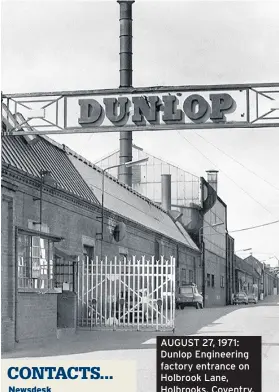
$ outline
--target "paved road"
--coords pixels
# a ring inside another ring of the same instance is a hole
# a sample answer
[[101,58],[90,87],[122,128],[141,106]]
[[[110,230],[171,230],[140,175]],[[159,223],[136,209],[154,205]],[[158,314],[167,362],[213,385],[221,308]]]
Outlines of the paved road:
[[[241,335],[261,335],[263,343],[262,351],[263,355],[263,392],[279,392],[279,295],[257,305],[206,309],[201,310],[189,309],[181,311],[177,314],[175,335],[220,335],[224,336]],[[51,355],[55,355],[60,359],[72,358],[77,359],[105,359],[129,359],[137,361],[138,377],[138,392],[155,392],[155,365],[156,361],[155,342],[156,335],[151,333],[128,332],[105,332],[101,333],[91,332],[85,332],[77,335],[70,343],[60,342],[54,346],[50,344],[49,347],[43,346],[38,350],[23,349],[11,356],[28,358],[42,356],[49,360]]]

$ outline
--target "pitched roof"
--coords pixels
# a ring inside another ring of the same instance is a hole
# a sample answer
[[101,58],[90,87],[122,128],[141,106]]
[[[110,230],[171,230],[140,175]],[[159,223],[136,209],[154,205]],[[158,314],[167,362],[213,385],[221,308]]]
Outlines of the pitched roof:
[[253,275],[255,276],[256,274],[260,276],[260,275],[256,268],[247,261],[247,259],[241,259],[240,257],[236,256],[235,257],[235,264],[236,268],[251,275],[252,277]]
[[[101,196],[102,170],[76,153],[65,146],[61,145],[49,138],[44,136],[40,136],[35,144],[27,143],[24,137],[20,136],[4,136],[2,139],[2,162],[10,165],[20,170],[36,177],[40,177],[40,170],[49,170],[54,179],[59,187],[82,198],[98,204],[101,202]],[[181,225],[175,223],[168,213],[149,199],[141,195],[129,187],[121,183],[115,178],[106,173],[104,206],[115,213],[139,223],[153,231],[179,242],[192,249],[199,251],[199,249],[189,235]]]
[[[189,235],[181,225],[177,225],[167,212],[150,200],[132,189],[132,188],[121,183],[114,177],[105,173],[105,188],[104,207],[127,218],[139,223],[152,230],[181,243],[199,252],[199,249]],[[92,188],[94,193],[101,202],[102,194],[102,170],[95,165],[71,150],[66,148],[68,154],[71,161],[87,183]]]
[[100,204],[94,193],[86,183],[82,177],[72,164],[64,150],[45,138],[40,137],[36,144],[28,144],[22,136],[2,136],[2,162],[10,165],[13,167],[36,177],[40,177],[40,170],[47,170],[51,172],[51,176],[57,182],[57,187],[89,201],[95,203]]

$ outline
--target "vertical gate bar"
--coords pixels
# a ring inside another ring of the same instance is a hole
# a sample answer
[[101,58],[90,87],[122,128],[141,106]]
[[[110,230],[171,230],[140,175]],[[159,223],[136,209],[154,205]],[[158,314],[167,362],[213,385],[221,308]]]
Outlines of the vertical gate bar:
[[109,289],[109,295],[110,293],[109,302],[109,318],[110,322],[109,324],[111,327],[111,321],[113,316],[112,315],[112,266],[113,262],[111,259],[110,264],[110,272]]
[[137,260],[138,265],[137,272],[137,331],[139,331],[139,307],[140,303],[139,292],[140,288],[139,290],[140,284],[140,259]]
[[[124,301],[124,305],[123,314],[126,313],[126,305],[129,306],[126,303],[126,296],[125,294],[126,290],[125,283],[126,285],[126,257],[124,257],[123,274],[123,285]],[[126,316],[123,316],[123,324],[125,328],[125,322]],[[129,297],[130,294],[128,290],[127,292]],[[128,315],[129,313],[129,307],[128,310]]]
[[136,288],[135,279],[136,263],[136,256],[133,256],[133,262],[132,271],[133,277],[132,275],[133,292],[133,303],[132,320],[132,324],[134,327],[135,323],[135,292]]
[[170,291],[169,295],[170,299],[170,325],[173,326],[173,304],[172,300],[173,292],[173,258],[171,255],[170,262],[170,278],[171,276],[170,283]]
[[150,276],[149,272],[150,266],[150,260],[147,260],[146,265],[147,271],[146,269],[146,273],[147,285],[146,283],[147,289],[147,317],[146,324],[147,328],[149,324],[149,319],[150,297],[150,292],[149,287],[150,289],[149,280]]
[[82,275],[81,288],[82,294],[81,292],[82,296],[81,298],[82,310],[81,314],[82,320],[82,327],[84,323],[84,289],[85,285],[84,272],[84,257],[82,260]]
[[104,314],[104,325],[106,325],[107,315],[107,308],[108,298],[107,281],[107,274],[108,276],[107,269],[107,255],[105,258],[105,292],[104,305],[105,309]]
[[121,277],[122,279],[121,272],[121,258],[119,261],[119,267],[118,265],[119,275],[118,273],[119,280],[118,278],[119,282],[118,287],[119,295],[119,299],[118,303],[119,301],[118,312],[118,325],[120,326],[121,309],[121,305],[120,301],[121,297]]
[[116,271],[117,263],[117,259],[115,256],[114,261],[114,322],[115,324],[116,316],[117,301],[117,297],[116,282]]
[[176,261],[174,257],[173,262],[173,270],[172,274],[173,284],[173,296],[172,300],[173,304],[173,329],[175,329],[175,301],[176,285],[176,269],[175,271]]
[[103,290],[103,261],[101,258],[101,262],[100,269],[101,267],[100,276],[100,308],[100,326],[102,326],[103,322]]
[[[89,291],[88,284],[89,286],[88,277],[89,279],[88,274],[88,256],[86,259],[86,325],[88,328],[88,318],[89,314],[88,316],[89,310],[89,298],[88,300]],[[90,310],[90,316],[92,312]]]
[[163,292],[163,288],[164,280],[163,281],[164,276],[163,271],[164,273],[163,265],[164,267],[164,256],[161,256],[161,277],[160,281],[161,280],[160,284],[161,288],[161,298],[162,302],[161,313],[161,328],[162,328],[164,321],[163,317],[164,313],[164,307],[163,294],[162,296]]
[[94,284],[93,278],[94,260],[89,260],[90,264],[90,268],[88,270],[88,274],[90,269],[91,273],[91,280],[90,278],[91,284],[91,308],[90,315],[91,313],[90,322],[90,326],[92,330],[93,322],[93,298],[94,294],[93,290]]
[[154,256],[152,256],[151,261],[151,267],[152,269],[151,274],[152,278],[151,283],[151,299],[152,303],[151,316],[151,324],[153,327],[154,313]]
[[95,259],[96,261],[96,266],[95,283],[95,295],[96,299],[95,306],[96,306],[95,313],[95,324],[97,327],[98,323],[98,311],[97,313],[98,305],[97,307],[98,299],[98,293],[99,275],[99,270],[98,266],[99,262],[98,257],[97,255]]
[[141,298],[142,308],[142,323],[141,321],[142,326],[144,325],[145,307],[145,302],[144,304],[145,298],[145,256],[142,256],[142,265],[141,276],[142,294]]
[[155,282],[155,289],[157,294],[156,297],[157,297],[156,302],[156,331],[158,331],[159,327],[159,309],[158,304],[159,290],[156,289],[158,289],[159,273],[159,266],[160,264],[159,259],[156,264]]
[[128,313],[127,324],[129,327],[130,323],[130,311],[131,307],[130,300],[131,294],[130,296],[131,290],[131,260],[129,257],[128,262],[128,280],[127,284],[128,286],[128,290],[127,290],[129,294],[128,297],[128,308],[129,312]]
[[168,306],[169,298],[168,300],[169,294],[169,262],[170,261],[166,260],[166,269],[165,280],[166,278],[165,285],[165,296],[163,297],[166,297],[166,307],[165,312],[166,310],[166,317],[165,319],[166,323],[167,326],[168,322]]
[[78,316],[77,321],[79,327],[80,325],[80,318],[82,306],[80,306],[80,296],[81,298],[80,291],[80,282],[79,284],[80,276],[80,264],[81,263],[77,262],[77,291],[78,295],[77,308],[77,312]]

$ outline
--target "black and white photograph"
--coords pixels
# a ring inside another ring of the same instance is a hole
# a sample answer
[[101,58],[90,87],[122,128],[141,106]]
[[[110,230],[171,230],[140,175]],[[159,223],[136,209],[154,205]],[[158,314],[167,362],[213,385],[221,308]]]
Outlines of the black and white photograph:
[[[31,386],[33,392],[63,392],[69,384],[47,384],[48,378],[38,377],[17,369],[27,361],[68,361],[91,371],[91,379],[98,379],[98,387],[89,386],[82,376],[85,390],[136,392],[279,392],[279,1],[187,0],[1,0],[1,340],[2,360],[12,364],[3,391],[20,392]],[[98,368],[98,361],[116,361],[114,370]],[[70,391],[82,388],[77,384]]]

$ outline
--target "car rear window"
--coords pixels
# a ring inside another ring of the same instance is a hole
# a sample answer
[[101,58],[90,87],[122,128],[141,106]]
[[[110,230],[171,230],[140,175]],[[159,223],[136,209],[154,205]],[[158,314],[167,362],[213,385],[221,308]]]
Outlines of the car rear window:
[[180,288],[180,293],[183,294],[192,294],[193,292],[193,288],[191,287],[184,287]]

